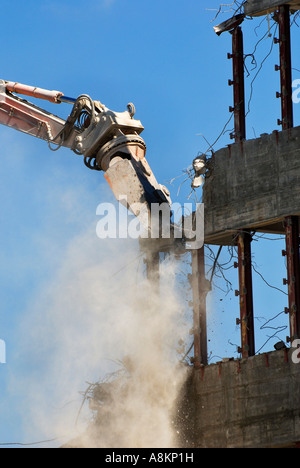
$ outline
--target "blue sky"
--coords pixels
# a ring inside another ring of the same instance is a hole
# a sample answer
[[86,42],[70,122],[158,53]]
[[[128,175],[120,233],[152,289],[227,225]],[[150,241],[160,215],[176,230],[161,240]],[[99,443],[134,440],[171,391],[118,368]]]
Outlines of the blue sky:
[[[167,184],[174,201],[185,201],[190,192],[189,182],[183,184],[178,194],[181,177],[170,187],[169,180],[183,174],[199,151],[206,151],[208,144],[216,140],[229,117],[228,107],[232,104],[232,89],[226,84],[232,76],[231,61],[227,60],[227,52],[231,51],[231,35],[215,36],[211,22],[215,13],[206,9],[218,8],[220,2],[197,0],[144,0],[52,1],[17,0],[13,3],[2,0],[1,53],[1,78],[60,91],[73,98],[85,92],[115,111],[124,111],[128,102],[134,102],[137,113],[145,128],[143,136],[147,144],[147,158],[159,182]],[[96,209],[99,203],[114,200],[101,175],[86,169],[80,157],[65,149],[52,154],[45,143],[0,126],[1,150],[0,183],[1,207],[0,259],[0,338],[7,344],[7,363],[0,366],[0,442],[29,442],[53,437],[42,424],[33,428],[31,422],[32,412],[25,406],[31,382],[44,381],[51,366],[51,355],[47,336],[55,331],[55,324],[44,310],[61,286],[60,279],[79,274],[80,268],[87,272],[118,271],[131,258],[111,252],[110,259],[101,257],[105,249],[95,237]],[[279,74],[274,72],[274,65],[278,63],[278,46],[274,46],[272,53],[255,81],[250,113],[247,120],[247,137],[252,138],[277,129],[277,120],[280,116],[280,103],[274,97],[279,88]],[[238,300],[231,291],[227,296],[218,288],[209,302],[209,345],[212,356],[237,356],[235,344],[239,344],[239,332],[234,325],[239,313]],[[258,347],[262,346],[271,332],[258,330],[265,320],[279,314],[287,304],[286,295],[267,287],[259,275],[254,274],[254,280]],[[281,252],[285,242],[261,240],[254,243],[253,250],[257,268],[269,283],[281,289],[285,270]],[[244,22],[245,54],[251,54],[258,40],[267,30],[266,20],[259,28],[260,20]],[[266,38],[259,45],[256,56],[258,67],[271,48],[271,38]],[[299,29],[293,25],[294,68],[299,68]],[[41,106],[66,118],[70,109],[67,105],[55,106],[42,102]],[[238,289],[236,270],[227,272],[233,290]],[[216,144],[215,150],[231,142],[227,132]],[[51,339],[52,350],[63,342],[61,334],[57,340]],[[248,100],[251,81],[256,74],[255,70],[246,81]],[[48,381],[53,395],[59,382]],[[300,107],[295,105],[295,121],[298,126]],[[71,303],[75,291],[65,286]],[[224,289],[224,281],[218,279],[215,286]],[[275,326],[287,324],[282,316]],[[76,251],[76,260],[66,261]],[[76,395],[81,388],[74,388],[71,393]],[[272,349],[273,339],[264,350]],[[284,338],[288,334],[285,330],[279,337]],[[220,22],[230,15],[219,16]],[[251,70],[251,57],[247,63]],[[94,368],[92,378],[98,371]]]

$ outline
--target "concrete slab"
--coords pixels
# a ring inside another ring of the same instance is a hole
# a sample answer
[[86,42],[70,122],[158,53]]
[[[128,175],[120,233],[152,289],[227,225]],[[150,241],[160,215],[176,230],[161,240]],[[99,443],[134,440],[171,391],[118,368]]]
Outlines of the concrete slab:
[[185,420],[189,423],[186,427],[188,434],[183,427],[182,440],[188,440],[188,447],[209,448],[258,448],[295,447],[300,440],[300,364],[292,363],[292,350],[281,350],[260,355],[240,361],[221,362],[193,372],[186,388],[184,397],[189,403],[189,407],[185,406]]
[[292,129],[263,136],[259,139],[249,140],[231,145],[216,152],[212,159],[213,168],[211,177],[206,180],[203,190],[203,200],[205,207],[205,244],[231,245],[233,237],[239,229],[249,229],[267,233],[284,234],[283,222],[284,218],[291,215],[300,216],[300,126]]
[[290,5],[292,10],[296,11],[300,9],[300,0],[291,0],[286,2],[278,0],[247,0],[244,6],[244,13],[248,16],[262,16],[277,10],[280,5],[286,4]]

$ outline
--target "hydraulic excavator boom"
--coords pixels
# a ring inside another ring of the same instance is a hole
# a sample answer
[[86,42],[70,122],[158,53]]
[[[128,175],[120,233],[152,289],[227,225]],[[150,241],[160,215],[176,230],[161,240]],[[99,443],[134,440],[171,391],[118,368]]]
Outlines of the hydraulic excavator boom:
[[[90,96],[83,94],[76,99],[65,96],[62,92],[52,91],[8,81],[0,80],[0,123],[48,142],[49,148],[55,151],[63,146],[70,148],[75,154],[83,156],[85,165],[92,170],[103,171],[108,182],[117,200],[129,209],[145,224],[149,225],[149,218],[152,203],[171,203],[168,190],[158,183],[145,157],[146,146],[141,134],[144,129],[140,121],[134,119],[135,109],[133,104],[128,104],[126,112],[118,113],[110,110],[98,101],[94,101]],[[15,95],[20,94],[46,100],[56,104],[64,102],[73,105],[72,110],[68,118],[64,120],[29,102]]]

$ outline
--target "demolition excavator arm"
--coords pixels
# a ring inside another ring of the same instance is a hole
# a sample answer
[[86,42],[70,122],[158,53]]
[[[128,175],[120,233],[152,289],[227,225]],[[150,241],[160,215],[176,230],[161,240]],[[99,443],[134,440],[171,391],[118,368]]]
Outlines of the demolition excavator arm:
[[[78,155],[83,157],[85,165],[92,170],[103,171],[106,178],[117,200],[128,208],[140,219],[143,224],[149,223],[149,217],[152,203],[171,203],[168,190],[158,183],[145,157],[146,146],[141,134],[144,129],[140,121],[134,118],[135,109],[133,104],[128,104],[126,112],[121,113],[113,112],[98,101],[94,101],[90,96],[84,94],[75,99],[65,96],[62,92],[46,90],[9,81],[0,80],[0,123],[46,141],[50,149],[56,151],[62,146],[68,148]],[[66,121],[15,95],[20,94],[46,100],[56,104],[64,102],[72,105],[71,112]]]

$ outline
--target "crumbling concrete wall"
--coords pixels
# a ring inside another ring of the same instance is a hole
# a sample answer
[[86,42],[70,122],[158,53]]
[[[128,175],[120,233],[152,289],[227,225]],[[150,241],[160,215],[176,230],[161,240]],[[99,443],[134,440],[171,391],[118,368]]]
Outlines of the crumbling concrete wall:
[[282,350],[257,356],[240,361],[232,361],[212,365],[198,370],[194,370],[185,389],[185,400],[190,402],[189,410],[185,404],[182,420],[190,421],[183,428],[181,438],[189,447],[210,448],[250,448],[295,447],[300,440],[300,364],[293,364],[291,357],[292,351]]
[[287,215],[300,215],[300,126],[293,129],[262,136],[261,138],[231,145],[218,151],[214,154],[212,175],[206,180],[203,190],[203,201],[205,205],[205,243],[231,244],[232,236],[237,230],[248,228],[269,232],[284,233],[282,222]]

